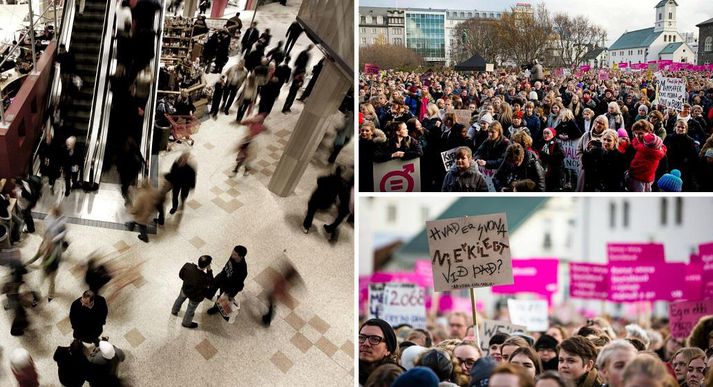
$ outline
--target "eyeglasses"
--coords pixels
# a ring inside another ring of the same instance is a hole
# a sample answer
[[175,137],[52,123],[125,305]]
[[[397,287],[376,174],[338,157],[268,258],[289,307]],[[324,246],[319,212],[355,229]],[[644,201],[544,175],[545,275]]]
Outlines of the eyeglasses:
[[368,340],[369,344],[373,346],[375,346],[381,343],[384,339],[383,337],[375,335],[362,335],[360,334],[358,338],[360,344],[362,344]]
[[474,367],[473,366],[477,360],[475,359],[464,359],[457,357],[457,358],[461,364],[463,364],[468,368]]

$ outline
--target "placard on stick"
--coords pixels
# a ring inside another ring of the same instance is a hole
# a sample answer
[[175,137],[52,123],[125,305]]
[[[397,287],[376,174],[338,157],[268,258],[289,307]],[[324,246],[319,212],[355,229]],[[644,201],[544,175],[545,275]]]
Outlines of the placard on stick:
[[700,318],[709,315],[713,315],[713,300],[704,300],[702,301],[690,301],[674,302],[669,304],[669,324],[671,335],[676,338],[684,338],[689,335]]
[[454,218],[426,222],[428,242],[433,271],[434,287],[435,291],[447,291],[456,289],[486,287],[497,285],[508,285],[513,283],[511,253],[509,245],[507,220],[505,212],[491,215]]
[[512,324],[505,321],[493,320],[481,320],[480,339],[481,340],[480,344],[482,350],[487,351],[490,339],[497,333],[505,333],[509,335],[514,333],[527,331],[525,326]]

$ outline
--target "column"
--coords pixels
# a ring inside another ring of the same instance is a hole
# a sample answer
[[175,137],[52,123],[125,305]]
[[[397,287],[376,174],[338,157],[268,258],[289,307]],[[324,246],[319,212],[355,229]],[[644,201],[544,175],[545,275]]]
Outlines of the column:
[[327,129],[327,118],[336,111],[353,82],[341,72],[332,61],[325,60],[325,65],[310,96],[306,101],[305,107],[296,124],[288,143],[268,186],[271,191],[280,196],[285,197],[291,194],[304,173]]
[[222,18],[224,15],[225,10],[227,6],[228,0],[213,0],[212,3],[211,14],[210,18]]
[[193,18],[198,8],[198,0],[185,0],[184,3],[183,16],[187,18]]

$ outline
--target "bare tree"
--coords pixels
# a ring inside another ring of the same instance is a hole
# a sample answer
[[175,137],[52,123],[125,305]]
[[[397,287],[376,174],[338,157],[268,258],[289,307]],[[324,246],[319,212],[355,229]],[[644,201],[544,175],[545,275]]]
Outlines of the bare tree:
[[423,58],[413,50],[407,47],[388,44],[375,44],[367,46],[360,47],[359,52],[360,69],[366,63],[375,64],[384,69],[411,69],[419,67],[423,64]]
[[456,39],[453,40],[452,55],[454,61],[461,62],[471,57],[476,53],[480,55],[489,63],[499,63],[500,57],[503,51],[503,47],[499,44],[497,25],[498,21],[487,19],[478,19],[472,18],[458,24],[455,29],[455,33]]
[[563,66],[574,69],[581,63],[582,59],[588,51],[597,46],[606,40],[606,31],[602,28],[592,23],[587,17],[580,15],[571,17],[564,13],[557,13],[553,20],[553,30],[557,36],[556,43],[556,47],[559,52],[559,57]]
[[501,18],[497,24],[497,38],[503,50],[504,57],[512,60],[521,65],[527,63],[531,63],[533,59],[542,58],[549,46],[553,36],[553,30],[552,25],[548,11],[544,3],[540,3],[537,7],[534,13],[531,13],[519,11],[514,8],[509,12],[503,13]]

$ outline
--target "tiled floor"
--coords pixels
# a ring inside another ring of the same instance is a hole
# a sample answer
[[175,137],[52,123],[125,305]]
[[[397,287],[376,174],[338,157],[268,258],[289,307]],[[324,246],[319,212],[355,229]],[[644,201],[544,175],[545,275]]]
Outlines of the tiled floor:
[[[317,177],[330,171],[326,163],[333,134],[331,129],[292,196],[282,198],[270,192],[267,185],[302,108],[301,103],[296,102],[290,115],[278,112],[288,90],[284,89],[266,123],[270,131],[257,140],[258,154],[253,175],[232,174],[235,146],[246,129],[234,123],[235,108],[230,115],[204,121],[191,150],[198,167],[198,184],[182,211],[167,216],[166,224],[145,244],[137,239],[135,232],[75,224],[69,226],[68,238],[71,242],[57,280],[57,298],[50,303],[44,302],[29,312],[33,327],[22,337],[11,337],[9,333],[11,315],[5,311],[0,319],[0,386],[12,386],[7,354],[15,347],[23,346],[30,351],[38,367],[42,386],[59,386],[56,366],[51,357],[56,346],[70,344],[72,331],[68,318],[69,304],[83,292],[84,261],[91,254],[111,259],[117,274],[116,282],[103,292],[109,303],[109,316],[103,333],[128,356],[119,371],[134,386],[196,385],[215,386],[257,385],[298,386],[352,386],[354,381],[353,304],[353,228],[345,223],[337,244],[329,244],[321,231],[321,226],[335,217],[335,212],[317,214],[311,234],[304,235],[299,227]],[[169,312],[181,285],[177,272],[186,261],[194,262],[202,254],[213,255],[216,274],[224,264],[235,244],[244,244],[248,249],[247,261],[249,274],[244,290],[239,296],[241,311],[234,325],[205,313],[209,302],[202,302],[196,313],[197,330],[183,329],[180,324],[185,308],[175,318]],[[305,285],[292,290],[284,303],[278,304],[275,319],[269,329],[260,325],[260,316],[266,310],[265,292],[284,255],[298,268]],[[275,3],[261,6],[256,18],[262,29],[270,25],[275,41],[281,39],[300,6],[290,0],[287,8]],[[38,233],[27,236],[20,246],[26,260],[37,250],[43,228],[38,220]],[[159,170],[166,171],[184,148],[178,145],[173,151],[161,154]],[[120,197],[114,203],[102,203],[103,211],[125,217],[125,210]],[[79,194],[74,193],[61,204],[70,207],[88,205]],[[353,150],[347,147],[340,156],[337,163],[349,163],[353,158]],[[28,283],[37,289],[41,276],[35,271],[28,276]],[[294,50],[298,52],[307,42],[303,35]],[[250,12],[240,12],[246,23],[252,16]],[[47,283],[39,288],[46,295]]]

